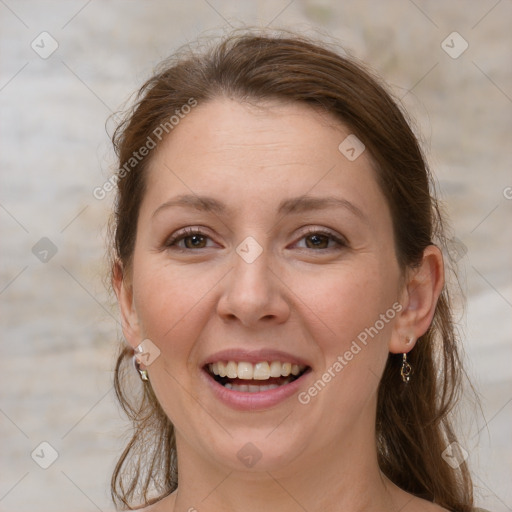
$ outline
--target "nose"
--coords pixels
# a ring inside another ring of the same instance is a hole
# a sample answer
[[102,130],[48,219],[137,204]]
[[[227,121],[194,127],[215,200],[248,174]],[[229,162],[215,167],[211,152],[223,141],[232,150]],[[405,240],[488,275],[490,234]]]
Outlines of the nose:
[[286,287],[278,276],[276,271],[269,268],[270,258],[266,249],[255,261],[246,260],[237,254],[233,254],[234,262],[234,267],[224,284],[223,292],[218,302],[217,313],[226,321],[237,321],[246,327],[255,328],[261,325],[279,324],[284,322],[289,318],[290,308],[285,296]]

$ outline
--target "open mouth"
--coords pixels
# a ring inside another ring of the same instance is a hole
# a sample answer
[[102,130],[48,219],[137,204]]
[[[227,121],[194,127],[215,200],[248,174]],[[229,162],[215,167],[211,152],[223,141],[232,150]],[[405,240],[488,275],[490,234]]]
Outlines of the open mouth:
[[204,369],[214,380],[226,388],[234,391],[252,393],[262,392],[272,390],[290,383],[298,379],[308,371],[309,367],[303,365],[293,364],[288,362],[272,361],[271,362],[263,361],[253,364],[249,362],[223,361],[207,364]]

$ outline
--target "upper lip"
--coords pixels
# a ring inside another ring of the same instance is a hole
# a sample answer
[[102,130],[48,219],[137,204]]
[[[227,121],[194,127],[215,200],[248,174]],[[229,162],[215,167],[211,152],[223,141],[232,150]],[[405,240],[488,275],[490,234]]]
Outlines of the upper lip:
[[304,359],[296,356],[292,354],[277,350],[271,349],[262,349],[249,351],[247,350],[232,348],[234,349],[226,349],[208,356],[200,366],[205,366],[211,363],[222,361],[228,361],[256,363],[265,361],[270,362],[275,361],[286,362],[299,365],[310,366],[310,364]]

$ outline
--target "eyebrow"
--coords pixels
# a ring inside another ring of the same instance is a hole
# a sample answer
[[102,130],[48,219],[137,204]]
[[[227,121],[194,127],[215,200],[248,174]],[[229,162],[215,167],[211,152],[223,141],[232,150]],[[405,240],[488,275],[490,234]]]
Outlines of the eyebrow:
[[[278,211],[279,214],[291,214],[333,208],[342,208],[346,209],[368,224],[368,219],[361,209],[346,199],[340,198],[334,196],[316,197],[301,196],[284,200],[279,204]],[[230,212],[229,208],[223,203],[212,197],[187,194],[176,197],[160,205],[153,213],[153,217],[163,210],[172,207],[187,207],[196,209],[200,211],[211,212],[217,214],[225,214]]]
[[186,195],[180,195],[160,205],[152,214],[153,218],[161,211],[168,208],[177,206],[193,208],[202,211],[220,214],[226,213],[227,208],[224,204],[217,200],[208,196]]
[[300,197],[288,199],[283,201],[278,208],[278,212],[282,214],[303,213],[303,212],[333,208],[343,208],[349,210],[354,215],[358,217],[365,222],[369,221],[361,209],[346,199],[340,198],[334,196],[316,197],[300,196]]

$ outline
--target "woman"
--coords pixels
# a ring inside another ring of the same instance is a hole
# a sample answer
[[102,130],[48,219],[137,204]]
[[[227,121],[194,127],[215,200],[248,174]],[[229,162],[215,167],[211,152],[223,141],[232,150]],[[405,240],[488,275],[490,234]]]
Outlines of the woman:
[[[126,341],[118,359],[115,381],[118,398],[134,423],[134,433],[115,470],[111,483],[116,504],[153,511],[351,510],[380,511],[471,511],[472,487],[463,448],[457,444],[448,415],[457,398],[462,373],[444,280],[442,223],[435,200],[430,194],[431,177],[415,136],[391,96],[367,69],[321,45],[296,35],[233,34],[207,50],[180,52],[140,89],[137,103],[113,136],[119,160],[118,194],[113,224],[112,283],[118,299]],[[139,385],[129,378],[140,374]]]

